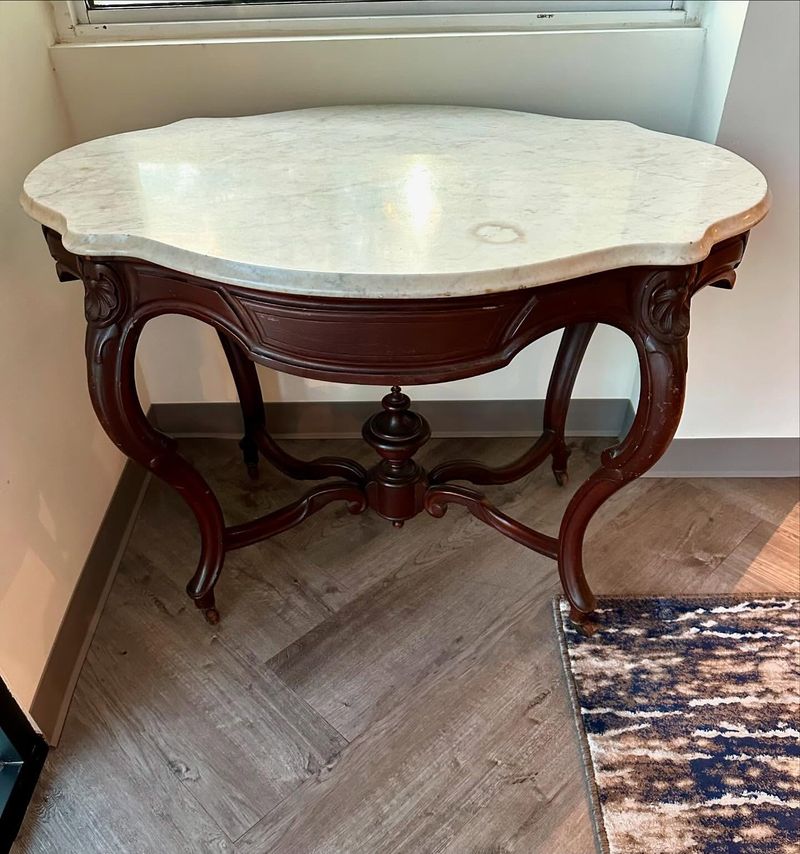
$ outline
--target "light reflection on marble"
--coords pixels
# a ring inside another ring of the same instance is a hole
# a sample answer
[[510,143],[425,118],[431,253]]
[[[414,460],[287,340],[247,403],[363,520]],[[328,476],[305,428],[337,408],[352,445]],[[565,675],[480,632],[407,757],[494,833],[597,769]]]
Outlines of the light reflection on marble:
[[702,260],[717,241],[748,230],[766,214],[770,198],[763,174],[737,155],[707,144],[612,121],[584,121],[489,109],[423,106],[358,106],[313,109],[242,118],[189,119],[165,127],[102,138],[58,153],[35,168],[25,181],[21,204],[32,217],[62,234],[65,247],[76,254],[137,257],[208,279],[282,292],[355,297],[442,297],[537,286],[606,269],[639,264],[687,264]]

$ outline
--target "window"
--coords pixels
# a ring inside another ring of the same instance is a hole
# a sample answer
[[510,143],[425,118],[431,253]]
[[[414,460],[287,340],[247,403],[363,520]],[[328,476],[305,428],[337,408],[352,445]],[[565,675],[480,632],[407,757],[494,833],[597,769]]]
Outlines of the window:
[[248,35],[259,36],[480,31],[509,31],[553,28],[636,27],[682,25],[686,23],[685,3],[674,0],[629,0],[623,3],[607,0],[406,0],[202,0],[63,0],[54,3],[61,39],[139,38]]

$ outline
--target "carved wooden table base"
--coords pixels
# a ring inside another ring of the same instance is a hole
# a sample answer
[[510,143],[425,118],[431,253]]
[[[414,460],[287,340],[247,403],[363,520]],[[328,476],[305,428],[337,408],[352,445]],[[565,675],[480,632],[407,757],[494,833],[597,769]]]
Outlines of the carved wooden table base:
[[[293,296],[215,283],[135,259],[76,257],[65,250],[57,233],[45,227],[45,235],[61,281],[82,278],[85,288],[89,389],[98,418],[117,447],[175,488],[195,513],[202,539],[198,568],[187,584],[187,592],[211,623],[219,620],[214,594],[226,553],[283,532],[335,501],[344,501],[352,514],[370,508],[398,527],[422,511],[441,518],[450,504],[460,504],[479,519],[522,545],[556,560],[573,619],[590,632],[595,599],[585,579],[582,561],[583,536],[593,515],[607,498],[649,469],[665,452],[677,427],[684,399],[691,297],[705,285],[732,287],[748,234],[721,241],[703,263],[681,267],[628,267],[540,287],[479,296],[427,299],[352,299]],[[167,313],[183,313],[216,327],[238,390],[244,419],[243,458],[251,476],[257,476],[259,453],[284,474],[296,479],[325,481],[288,506],[240,525],[226,526],[219,503],[201,475],[178,453],[175,441],[154,428],[143,414],[135,388],[134,358],[139,335],[149,319]],[[427,473],[413,458],[431,434],[426,420],[412,411],[400,386],[445,381],[484,373],[506,364],[530,342],[560,328],[564,330],[548,389],[542,435],[522,457],[497,469],[472,460],[446,461]],[[550,458],[557,482],[566,482],[568,450],[564,435],[569,399],[585,351],[597,323],[613,325],[628,334],[637,350],[642,385],[636,417],[625,439],[603,453],[597,470],[577,489],[566,510],[557,537],[549,536],[503,514],[478,491],[451,483],[502,484],[519,479]],[[305,462],[282,450],[269,434],[254,362],[306,377],[343,382],[392,385],[381,410],[366,421],[362,435],[380,458],[368,472],[355,461],[328,456]]]

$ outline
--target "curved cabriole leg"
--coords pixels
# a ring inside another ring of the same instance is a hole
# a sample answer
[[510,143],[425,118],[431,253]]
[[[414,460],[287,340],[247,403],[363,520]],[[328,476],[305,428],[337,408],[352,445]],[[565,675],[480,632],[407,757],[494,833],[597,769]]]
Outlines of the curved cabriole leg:
[[430,473],[429,482],[436,485],[455,480],[465,480],[477,485],[498,485],[516,481],[530,473],[552,455],[554,476],[561,486],[567,482],[567,460],[570,452],[565,443],[564,432],[568,407],[577,374],[590,339],[597,324],[588,322],[565,327],[549,381],[543,421],[543,432],[531,448],[514,461],[502,467],[491,467],[474,460],[456,460],[439,464]]
[[565,440],[565,427],[569,404],[577,375],[591,337],[598,324],[591,322],[587,322],[566,327],[563,332],[548,387],[544,410],[543,425],[544,435],[552,436],[552,470],[557,483],[563,486],[568,481],[567,464],[570,452]]
[[[560,527],[558,562],[560,578],[571,607],[570,616],[587,634],[597,628],[590,616],[597,603],[584,575],[582,553],[585,531],[596,511],[611,495],[652,467],[665,452],[677,428],[684,402],[687,361],[688,307],[689,288],[672,287],[668,280],[658,279],[644,288],[641,326],[632,336],[637,349],[641,375],[641,386],[636,417],[628,434],[621,443],[603,452],[600,466],[577,491],[568,505]],[[661,311],[670,300],[673,308]]]
[[239,443],[246,469],[251,479],[258,479],[259,448],[257,437],[265,428],[265,417],[262,393],[256,370],[254,365],[228,334],[218,329],[217,332],[232,374],[239,399],[243,418],[244,434]]
[[217,330],[239,395],[244,421],[244,436],[240,443],[248,473],[257,478],[259,450],[273,466],[285,475],[298,480],[320,480],[332,477],[340,477],[355,483],[364,483],[367,471],[359,463],[345,458],[333,457],[322,457],[309,461],[302,460],[291,455],[280,447],[267,430],[262,393],[255,365],[235,340],[222,330]]
[[145,322],[126,310],[126,296],[113,272],[102,264],[83,264],[86,299],[85,303],[87,322],[86,350],[89,392],[97,417],[113,442],[126,454],[169,484],[182,496],[193,512],[200,528],[201,552],[197,569],[187,586],[188,594],[205,613],[210,622],[218,621],[213,591],[224,562],[224,519],[218,502],[203,478],[178,452],[175,441],[152,427],[141,408],[135,384],[134,361],[137,343]]

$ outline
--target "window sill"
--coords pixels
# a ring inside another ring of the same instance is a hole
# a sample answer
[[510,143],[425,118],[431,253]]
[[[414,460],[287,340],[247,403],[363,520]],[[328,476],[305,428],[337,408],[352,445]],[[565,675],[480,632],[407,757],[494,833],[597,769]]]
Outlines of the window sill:
[[654,12],[593,12],[462,14],[304,18],[261,20],[206,20],[174,22],[104,23],[82,23],[72,20],[66,7],[56,8],[57,45],[64,45],[135,42],[220,41],[264,39],[271,40],[304,38],[413,36],[463,34],[494,34],[594,30],[616,30],[693,27],[698,25],[681,10]]

